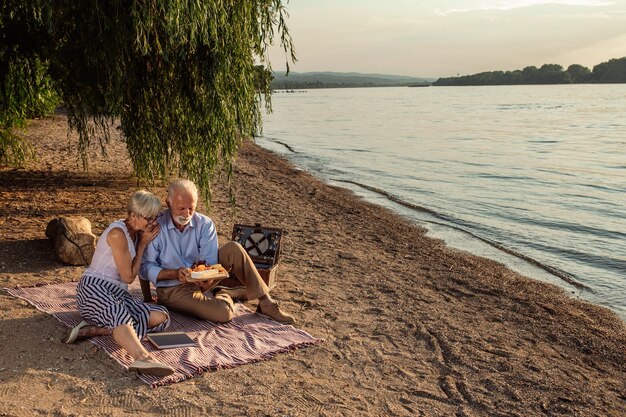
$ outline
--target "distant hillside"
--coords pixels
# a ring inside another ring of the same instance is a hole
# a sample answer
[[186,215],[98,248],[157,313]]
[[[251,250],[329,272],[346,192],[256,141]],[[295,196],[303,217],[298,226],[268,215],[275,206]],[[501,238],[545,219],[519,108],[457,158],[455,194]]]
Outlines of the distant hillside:
[[273,80],[270,87],[275,90],[288,89],[334,88],[359,87],[407,86],[414,84],[429,84],[436,79],[433,78],[424,78],[378,74],[345,73],[333,72],[310,72],[304,73],[290,72],[287,77],[284,72],[275,72]]

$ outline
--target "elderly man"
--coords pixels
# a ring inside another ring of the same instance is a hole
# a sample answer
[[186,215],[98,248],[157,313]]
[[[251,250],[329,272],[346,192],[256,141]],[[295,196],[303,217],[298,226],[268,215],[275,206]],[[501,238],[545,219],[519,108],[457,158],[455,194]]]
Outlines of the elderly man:
[[191,265],[199,261],[205,261],[210,264],[219,263],[237,277],[245,287],[248,300],[259,300],[256,313],[270,318],[281,323],[290,324],[295,322],[294,317],[282,311],[269,294],[269,289],[260,276],[252,260],[239,243],[231,241],[218,249],[218,239],[214,224],[210,218],[195,211],[198,198],[198,193],[195,184],[188,180],[182,179],[171,183],[168,189],[167,204],[168,208],[162,212],[158,220],[161,230],[159,234],[145,250],[141,267],[141,277],[150,281],[157,289],[158,302],[169,309],[210,321],[221,323],[231,321],[234,311],[233,302],[227,291],[220,291],[214,297],[206,290],[210,288],[202,284],[188,282]]

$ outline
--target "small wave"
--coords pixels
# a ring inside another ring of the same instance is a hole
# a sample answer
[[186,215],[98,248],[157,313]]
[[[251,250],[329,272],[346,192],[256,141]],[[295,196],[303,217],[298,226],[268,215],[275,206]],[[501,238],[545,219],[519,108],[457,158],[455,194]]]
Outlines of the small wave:
[[564,107],[563,105],[553,104],[526,103],[521,103],[517,104],[501,104],[496,107],[499,110],[528,110],[543,109],[548,110],[559,109]]
[[447,217],[431,209],[413,204],[402,200],[396,197],[384,190],[374,187],[363,184],[350,180],[338,179],[334,179],[335,181],[345,183],[349,183],[355,185],[386,197],[390,200],[402,205],[419,211],[426,212],[434,216],[443,220],[450,221]]
[[343,147],[330,147],[326,148],[327,151],[340,152],[353,153],[362,154],[372,153],[376,152],[370,149],[349,148]]
[[479,178],[492,179],[510,181],[508,180],[523,181],[533,181],[536,179],[528,176],[519,176],[503,175],[484,173],[473,174],[474,177]]
[[[546,168],[536,168],[537,173],[538,172],[543,172],[551,174],[555,174],[561,176],[574,177],[577,175],[576,174],[563,171],[554,169]],[[549,182],[543,182],[547,184]]]
[[484,167],[491,166],[491,165],[483,163],[479,163],[471,161],[459,161],[457,162],[463,165],[479,167]]
[[582,187],[590,188],[596,190],[606,191],[611,192],[619,192],[619,193],[623,192],[623,190],[616,188],[605,186],[603,185],[579,183],[578,185]]
[[612,270],[617,273],[626,270],[626,260],[614,257],[608,254],[604,254],[600,255],[589,252],[583,252],[572,249],[562,248],[557,248],[537,242],[528,243],[529,246],[541,251],[551,251],[560,255],[560,257],[569,259],[580,264],[584,264],[594,267],[599,267],[608,270]]
[[281,141],[277,139],[265,136],[262,137],[262,138],[275,143],[279,144],[283,146],[291,152],[294,153],[300,153],[297,151],[288,144]]
[[334,179],[335,181],[339,182],[352,184],[370,191],[384,196],[390,200],[407,208],[428,213],[448,223],[425,220],[422,221],[455,229],[471,236],[497,249],[514,256],[542,269],[551,274],[559,278],[578,289],[593,292],[591,288],[577,281],[574,276],[558,268],[545,264],[530,257],[507,247],[498,242],[483,237],[463,228],[450,223],[455,223],[455,220],[434,210],[407,202],[384,190],[357,182],[352,180]]
[[522,225],[528,225],[537,226],[547,230],[563,231],[596,238],[613,239],[622,241],[626,240],[626,233],[615,230],[590,226],[580,222],[560,220],[553,218],[547,219],[535,217],[534,218],[526,216],[524,217],[516,215],[513,213],[507,213],[507,218],[510,220]]

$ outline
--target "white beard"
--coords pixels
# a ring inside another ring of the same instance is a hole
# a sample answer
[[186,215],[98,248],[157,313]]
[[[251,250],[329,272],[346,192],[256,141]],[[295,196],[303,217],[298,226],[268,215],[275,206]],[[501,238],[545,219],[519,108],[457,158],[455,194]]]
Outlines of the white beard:
[[179,225],[181,226],[185,226],[190,222],[191,218],[192,217],[185,217],[179,216],[175,218],[175,222]]

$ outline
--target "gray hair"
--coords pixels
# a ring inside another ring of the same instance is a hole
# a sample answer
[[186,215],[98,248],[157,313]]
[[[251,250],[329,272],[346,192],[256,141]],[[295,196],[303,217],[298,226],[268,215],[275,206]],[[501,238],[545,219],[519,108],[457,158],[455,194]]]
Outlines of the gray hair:
[[168,191],[167,200],[171,205],[172,199],[174,195],[182,192],[187,193],[193,196],[197,200],[198,195],[198,191],[196,185],[191,181],[187,179],[179,179],[169,184]]
[[132,195],[128,203],[128,211],[139,215],[145,218],[151,218],[156,216],[162,209],[161,201],[153,194],[145,190],[139,190]]

